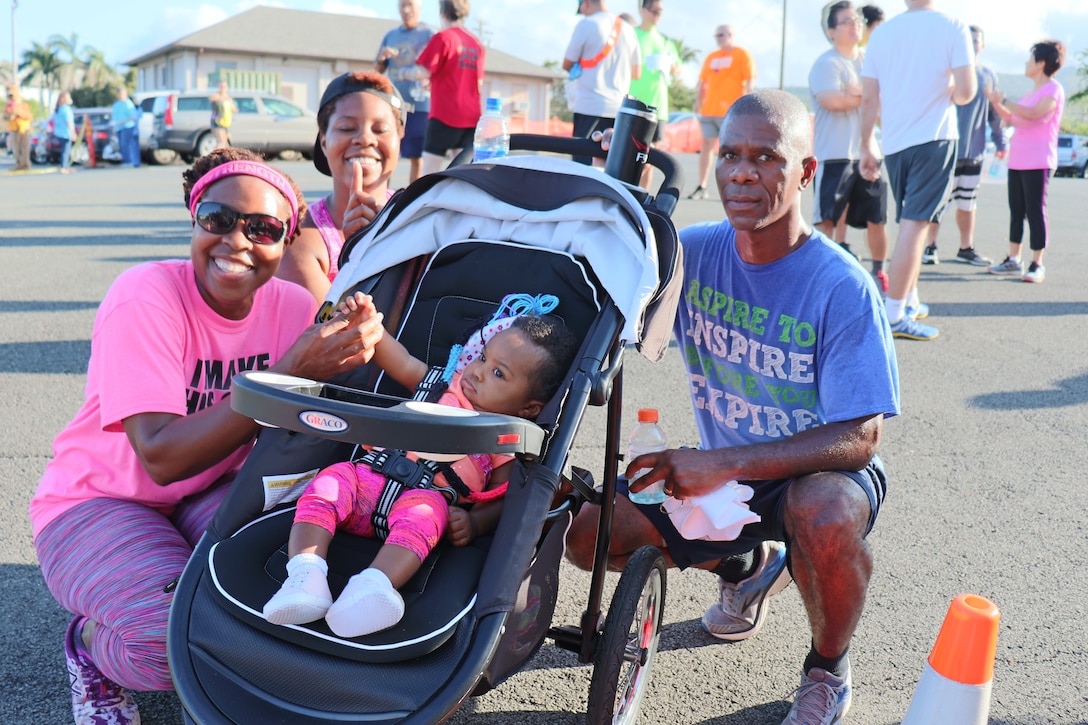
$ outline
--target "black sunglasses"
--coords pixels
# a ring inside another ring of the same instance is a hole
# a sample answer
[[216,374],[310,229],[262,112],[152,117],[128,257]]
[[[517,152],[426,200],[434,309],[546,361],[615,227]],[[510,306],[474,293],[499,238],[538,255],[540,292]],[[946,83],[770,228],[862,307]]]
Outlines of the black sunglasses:
[[287,235],[287,223],[271,215],[256,213],[244,214],[224,204],[212,201],[203,201],[198,203],[194,219],[204,230],[217,235],[224,235],[230,232],[239,221],[243,221],[243,233],[248,240],[258,245],[273,245],[284,241]]

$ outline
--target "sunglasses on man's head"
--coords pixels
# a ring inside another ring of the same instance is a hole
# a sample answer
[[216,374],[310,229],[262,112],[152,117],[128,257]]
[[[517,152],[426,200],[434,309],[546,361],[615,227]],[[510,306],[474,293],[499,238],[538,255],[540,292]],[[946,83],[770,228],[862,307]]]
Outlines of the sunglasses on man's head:
[[256,213],[244,214],[224,204],[211,201],[198,202],[194,219],[204,230],[217,235],[224,235],[230,232],[239,221],[243,222],[243,235],[252,242],[261,245],[272,245],[284,241],[287,235],[287,223],[271,215]]

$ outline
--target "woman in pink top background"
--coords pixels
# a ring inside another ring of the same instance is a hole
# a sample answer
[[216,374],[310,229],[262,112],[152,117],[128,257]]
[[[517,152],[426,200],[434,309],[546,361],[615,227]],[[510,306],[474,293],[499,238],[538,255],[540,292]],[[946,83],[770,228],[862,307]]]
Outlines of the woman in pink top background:
[[[1063,65],[1066,50],[1061,42],[1048,39],[1032,46],[1024,74],[1034,81],[1034,89],[1017,103],[1009,103],[995,88],[989,99],[1005,124],[1015,127],[1008,157],[1008,195],[1010,210],[1010,250],[1004,261],[988,268],[991,274],[1020,277],[1026,282],[1041,283],[1046,278],[1043,257],[1048,241],[1046,202],[1050,175],[1057,166],[1057,139],[1065,100],[1064,89],[1053,77]],[[1025,272],[1021,259],[1021,248],[1025,217],[1030,228],[1031,264]]]
[[307,220],[303,222],[299,236],[286,251],[276,276],[305,286],[318,301],[323,301],[338,270],[338,258],[345,240],[369,224],[392,194],[389,182],[398,162],[407,108],[392,83],[382,74],[367,72],[348,72],[334,79],[325,89],[318,110],[318,132],[313,154],[314,167],[334,180],[332,193],[311,205]]

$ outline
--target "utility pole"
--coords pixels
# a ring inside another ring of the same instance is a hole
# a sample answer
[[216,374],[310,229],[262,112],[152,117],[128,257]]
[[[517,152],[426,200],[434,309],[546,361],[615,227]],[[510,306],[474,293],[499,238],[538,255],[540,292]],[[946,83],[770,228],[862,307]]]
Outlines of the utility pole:
[[786,47],[786,34],[787,0],[783,0],[782,7],[782,25],[781,44],[780,67],[780,82],[779,89],[783,91],[785,87],[784,78],[784,74]]
[[14,84],[18,82],[17,69],[18,65],[17,61],[16,28],[16,9],[18,6],[18,0],[12,0],[12,18],[11,22],[12,42],[12,53],[11,80]]
[[483,19],[477,19],[476,24],[476,35],[484,46],[490,47],[490,37],[491,33],[485,29],[487,25]]

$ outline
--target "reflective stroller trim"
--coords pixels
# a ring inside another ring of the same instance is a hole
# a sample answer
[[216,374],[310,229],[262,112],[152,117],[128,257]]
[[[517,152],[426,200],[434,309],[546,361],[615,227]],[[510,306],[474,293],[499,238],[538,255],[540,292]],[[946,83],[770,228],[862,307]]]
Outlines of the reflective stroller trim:
[[[458,624],[474,608],[477,598],[474,594],[464,607],[447,622],[418,637],[405,639],[386,644],[365,644],[316,631],[303,625],[280,625],[311,637],[363,652],[389,652],[413,646],[436,638],[448,632]],[[219,595],[243,612],[257,618],[263,618],[263,613],[235,597],[220,581],[215,564],[215,555],[219,546],[229,539],[213,544],[208,555],[208,570],[213,584]],[[261,517],[242,528],[234,535],[237,536],[247,529],[264,521],[278,516],[293,515],[293,508],[274,512]]]

